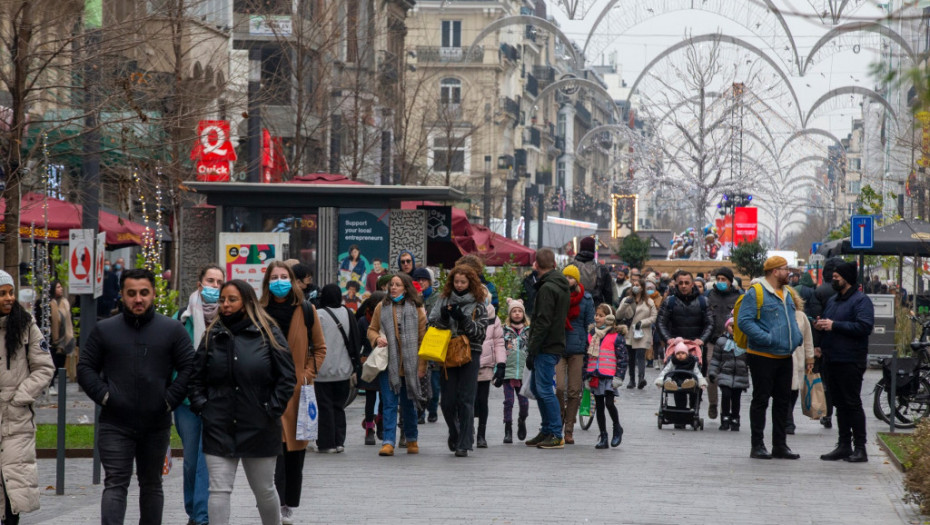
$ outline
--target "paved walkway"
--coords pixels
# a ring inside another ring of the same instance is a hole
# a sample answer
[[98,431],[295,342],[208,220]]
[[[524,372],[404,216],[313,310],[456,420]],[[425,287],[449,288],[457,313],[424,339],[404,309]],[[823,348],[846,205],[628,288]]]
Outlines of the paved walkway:
[[[297,523],[616,523],[661,524],[703,523],[726,524],[888,524],[921,522],[913,507],[902,503],[902,477],[873,443],[869,443],[869,464],[823,463],[817,456],[832,449],[836,435],[797,413],[799,429],[788,444],[803,457],[798,461],[758,461],[749,459],[748,396],[743,400],[744,429],[739,433],[717,431],[717,421],[707,421],[705,432],[656,429],[657,393],[652,384],[644,391],[622,389],[619,407],[625,431],[623,443],[618,449],[594,450],[596,423],[589,432],[576,430],[576,445],[548,451],[502,444],[502,390],[492,388],[489,449],[475,451],[466,459],[455,458],[447,451],[443,421],[421,427],[421,455],[408,457],[401,448],[395,458],[378,458],[377,447],[364,447],[360,422],[363,404],[357,401],[349,408],[349,438],[345,454],[329,455],[308,454],[305,472],[303,505],[297,512]],[[23,519],[27,523],[99,523],[100,486],[91,485],[91,460],[68,460],[66,496],[54,496],[54,460],[39,461],[40,485],[45,488],[41,510]],[[165,481],[165,524],[186,524],[182,503],[180,460]],[[233,523],[254,525],[259,522],[253,499],[241,470],[233,498]],[[131,488],[127,524],[138,521],[138,490]],[[870,391],[880,372],[869,370],[863,396],[871,407]],[[869,413],[868,422],[871,436],[881,427]],[[538,413],[531,403],[531,429],[538,425]]]

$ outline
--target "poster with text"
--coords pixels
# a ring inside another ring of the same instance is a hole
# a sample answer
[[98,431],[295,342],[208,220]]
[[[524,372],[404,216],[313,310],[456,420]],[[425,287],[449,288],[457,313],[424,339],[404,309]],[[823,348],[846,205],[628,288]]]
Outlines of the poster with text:
[[338,226],[338,243],[337,252],[338,270],[337,281],[348,301],[352,301],[356,295],[362,295],[373,290],[378,277],[386,272],[390,265],[388,260],[390,245],[390,209],[341,209],[339,213]]
[[289,234],[285,233],[220,233],[220,259],[223,263],[227,280],[239,279],[248,283],[255,290],[257,297],[261,297],[262,281],[268,264],[273,260],[287,260]]

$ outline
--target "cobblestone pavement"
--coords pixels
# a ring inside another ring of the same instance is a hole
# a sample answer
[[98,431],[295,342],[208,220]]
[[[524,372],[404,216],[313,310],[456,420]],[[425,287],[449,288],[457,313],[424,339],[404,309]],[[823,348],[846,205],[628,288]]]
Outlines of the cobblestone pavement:
[[[635,523],[639,524],[694,523],[733,524],[888,524],[921,522],[913,506],[902,503],[902,477],[873,442],[869,444],[870,461],[866,464],[828,463],[819,460],[819,455],[832,449],[836,433],[797,413],[798,433],[789,437],[789,445],[802,455],[800,461],[749,460],[748,395],[743,396],[743,431],[718,432],[718,421],[706,420],[706,431],[657,429],[655,416],[659,397],[651,382],[656,371],[646,373],[651,385],[642,391],[622,389],[618,405],[625,434],[620,448],[595,451],[596,423],[590,431],[575,430],[576,444],[561,450],[530,449],[521,444],[503,445],[502,390],[492,388],[488,440],[491,448],[473,451],[468,458],[454,458],[447,448],[443,421],[420,428],[420,455],[408,457],[401,448],[393,458],[377,457],[378,447],[364,446],[360,425],[363,403],[357,400],[348,410],[349,437],[345,454],[331,455],[307,454],[302,507],[296,511],[297,523]],[[91,459],[72,459],[67,462],[66,496],[54,496],[55,460],[40,460],[40,485],[44,487],[41,510],[24,517],[24,523],[54,524],[99,523],[100,486],[91,485]],[[179,460],[165,482],[165,524],[185,525],[187,518],[183,510],[181,464]],[[252,525],[259,522],[252,495],[240,469],[233,500],[233,524]],[[138,489],[131,488],[127,524],[138,521]],[[873,370],[868,372],[862,398],[871,406],[871,387],[881,373]],[[534,430],[540,418],[531,401],[530,430]],[[883,429],[868,413],[869,435]]]

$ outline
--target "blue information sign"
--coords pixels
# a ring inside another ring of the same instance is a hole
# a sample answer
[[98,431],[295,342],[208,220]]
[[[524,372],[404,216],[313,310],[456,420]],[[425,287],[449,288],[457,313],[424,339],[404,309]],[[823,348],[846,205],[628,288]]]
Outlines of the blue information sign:
[[863,215],[859,216],[851,216],[850,245],[852,249],[872,249],[874,245],[874,216],[868,215]]

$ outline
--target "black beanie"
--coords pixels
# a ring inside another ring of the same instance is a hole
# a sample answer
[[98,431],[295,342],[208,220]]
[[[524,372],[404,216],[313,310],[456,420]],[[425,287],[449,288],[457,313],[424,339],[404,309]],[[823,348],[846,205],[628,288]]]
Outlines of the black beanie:
[[842,258],[836,257],[831,257],[825,261],[823,268],[823,280],[830,280],[834,271],[835,271],[838,265],[845,262]]
[[734,280],[734,275],[733,271],[729,268],[725,267],[721,267],[714,271],[714,277],[722,275],[732,284]]
[[857,280],[857,264],[854,262],[845,262],[845,261],[836,265],[835,273],[839,274],[846,282],[855,287]]

